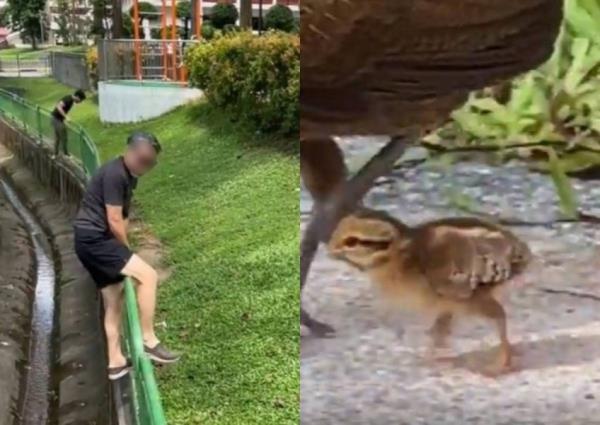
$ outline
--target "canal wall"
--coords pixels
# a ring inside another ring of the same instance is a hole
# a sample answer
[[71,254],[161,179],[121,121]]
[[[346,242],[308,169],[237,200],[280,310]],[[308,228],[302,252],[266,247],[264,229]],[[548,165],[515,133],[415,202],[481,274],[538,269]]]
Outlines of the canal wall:
[[109,385],[106,373],[105,345],[100,316],[100,301],[94,284],[77,259],[73,249],[72,219],[83,192],[85,178],[78,167],[66,160],[52,161],[46,148],[6,121],[0,119],[0,148],[0,158],[9,156],[9,150],[15,156],[11,159],[4,159],[0,165],[0,169],[20,194],[24,202],[36,216],[50,236],[56,264],[57,277],[56,334],[54,340],[54,377],[56,422],[60,425],[103,425],[112,423],[113,415],[109,401]]
[[19,403],[28,353],[34,281],[35,281],[35,266],[32,245],[23,223],[12,207],[8,200],[0,189],[0,383],[0,425],[12,425],[18,422]]

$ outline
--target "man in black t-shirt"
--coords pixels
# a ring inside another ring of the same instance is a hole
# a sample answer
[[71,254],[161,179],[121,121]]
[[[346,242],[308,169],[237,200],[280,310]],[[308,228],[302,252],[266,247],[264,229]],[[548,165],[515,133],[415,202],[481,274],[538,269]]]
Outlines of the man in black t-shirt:
[[161,149],[159,142],[151,133],[135,132],[128,139],[128,147],[124,155],[106,163],[96,172],[89,182],[74,223],[75,243],[75,250],[81,262],[91,275],[102,295],[104,303],[104,325],[107,339],[109,375],[110,380],[118,379],[128,373],[131,365],[125,358],[121,350],[120,333],[123,292],[122,282],[125,276],[133,278],[138,285],[137,292],[143,338],[145,351],[151,359],[160,363],[169,363],[177,361],[179,356],[169,351],[157,339],[154,329],[154,317],[158,279],[157,272],[130,249],[127,232],[131,201],[138,177],[143,175],[154,167]]
[[67,120],[67,115],[74,103],[79,103],[86,99],[85,94],[83,90],[78,90],[72,95],[68,95],[62,98],[56,105],[51,114],[52,118],[52,124],[55,134],[55,155],[58,155],[61,150],[64,155],[68,155],[67,146],[67,129],[64,122]]

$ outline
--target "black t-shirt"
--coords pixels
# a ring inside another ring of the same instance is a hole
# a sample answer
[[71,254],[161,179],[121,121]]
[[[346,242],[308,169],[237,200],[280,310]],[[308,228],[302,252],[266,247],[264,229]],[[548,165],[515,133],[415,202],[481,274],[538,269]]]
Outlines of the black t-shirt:
[[[62,109],[66,115],[70,110],[72,107],[74,103],[73,96],[69,95],[62,98],[61,101],[63,105]],[[55,107],[53,111],[52,112],[53,117],[61,121],[64,121],[64,116],[60,113],[56,107]]]
[[128,218],[132,195],[137,183],[137,179],[132,175],[126,167],[122,157],[120,157],[106,163],[97,171],[88,184],[77,215],[74,224],[77,228],[97,231],[103,234],[109,234],[110,230],[107,217],[106,209],[106,205],[117,206],[122,206],[123,210],[123,217]]

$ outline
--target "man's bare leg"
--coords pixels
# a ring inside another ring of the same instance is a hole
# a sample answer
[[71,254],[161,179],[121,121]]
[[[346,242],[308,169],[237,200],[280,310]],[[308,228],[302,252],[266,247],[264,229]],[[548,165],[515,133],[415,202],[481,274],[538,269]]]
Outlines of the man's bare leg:
[[100,290],[103,298],[104,310],[104,326],[107,340],[108,360],[108,368],[123,367],[126,363],[126,359],[121,350],[120,338],[121,320],[123,297],[123,288],[122,284],[112,284]]
[[158,280],[158,275],[155,269],[148,264],[137,255],[135,253],[122,270],[122,274],[131,277],[138,283],[137,288],[137,295],[140,314],[140,320],[144,342],[145,346],[152,347],[156,346],[159,342],[154,329],[154,319],[156,303]]

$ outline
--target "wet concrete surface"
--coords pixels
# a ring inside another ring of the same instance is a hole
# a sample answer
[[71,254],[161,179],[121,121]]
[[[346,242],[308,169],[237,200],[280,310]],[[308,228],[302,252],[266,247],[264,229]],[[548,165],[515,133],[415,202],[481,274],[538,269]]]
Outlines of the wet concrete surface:
[[[333,325],[338,330],[334,339],[316,339],[306,335],[302,340],[301,369],[301,422],[308,425],[359,424],[388,425],[505,424],[600,425],[600,227],[587,224],[555,224],[535,227],[514,227],[514,231],[529,243],[536,257],[536,263],[525,275],[527,283],[524,287],[509,287],[505,294],[511,339],[517,351],[515,372],[493,379],[482,375],[478,367],[498,345],[493,327],[487,322],[465,319],[457,325],[452,338],[454,361],[431,366],[423,360],[429,342],[424,333],[431,323],[430,319],[399,311],[395,322],[384,322],[380,301],[366,277],[345,264],[329,259],[321,249],[313,265],[304,296],[304,305],[317,318]],[[550,222],[559,216],[558,202],[552,182],[547,176],[531,173],[522,165],[514,164],[498,168],[480,164],[463,163],[441,168],[422,166],[396,173],[390,180],[371,191],[366,200],[369,206],[386,210],[411,225],[443,216],[467,215],[455,206],[457,197],[467,194],[473,207],[485,212],[523,220]],[[582,210],[600,216],[600,183],[575,181]],[[345,140],[343,146],[352,161],[364,161],[380,144]],[[302,190],[301,210],[306,214],[312,205],[308,194]],[[305,227],[308,215],[304,214],[301,228]]]

